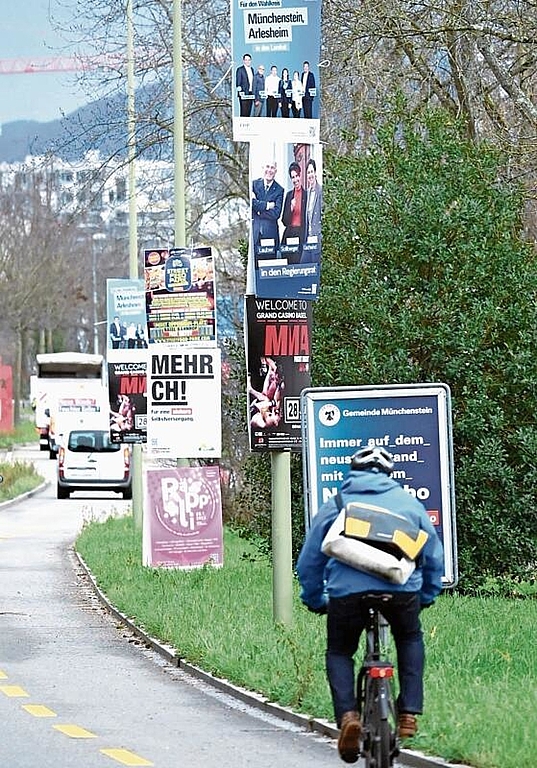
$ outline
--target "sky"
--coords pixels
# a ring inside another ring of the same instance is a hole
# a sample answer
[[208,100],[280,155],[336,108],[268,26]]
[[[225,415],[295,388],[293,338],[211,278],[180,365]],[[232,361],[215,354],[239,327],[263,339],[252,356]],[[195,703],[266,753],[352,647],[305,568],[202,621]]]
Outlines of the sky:
[[[68,114],[89,101],[76,82],[76,76],[72,73],[0,74],[0,129],[3,124],[18,120],[36,120],[44,122],[60,118],[64,114]],[[66,54],[66,43],[54,29],[50,17],[50,11],[58,16],[59,10],[54,0],[0,0],[0,72],[15,59],[31,57],[52,57]],[[62,0],[64,6],[68,5],[69,0]]]

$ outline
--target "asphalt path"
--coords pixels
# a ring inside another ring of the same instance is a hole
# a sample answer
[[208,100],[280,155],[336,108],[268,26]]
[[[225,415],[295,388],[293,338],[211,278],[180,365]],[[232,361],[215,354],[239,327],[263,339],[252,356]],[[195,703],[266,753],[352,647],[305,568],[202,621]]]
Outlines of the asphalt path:
[[201,766],[228,768],[280,766],[302,768],[339,763],[334,741],[268,715],[186,674],[140,642],[101,606],[72,552],[73,541],[85,520],[127,510],[130,503],[115,494],[76,494],[69,500],[55,499],[54,464],[37,451],[23,455],[53,482],[40,493],[0,509],[0,722],[0,767],[5,768],[89,768],[118,765],[170,768]]
[[[243,768],[299,768],[343,765],[337,756],[334,725],[298,716],[221,681],[205,681],[203,671],[177,666],[169,652],[108,606],[105,596],[98,596],[87,573],[73,551],[73,543],[84,522],[130,511],[130,503],[114,493],[77,493],[67,500],[56,500],[56,462],[37,449],[25,447],[17,450],[12,458],[30,461],[50,483],[36,494],[0,508],[0,768],[94,768],[119,765],[167,768]],[[424,768],[448,765],[440,760],[404,749],[397,765]]]

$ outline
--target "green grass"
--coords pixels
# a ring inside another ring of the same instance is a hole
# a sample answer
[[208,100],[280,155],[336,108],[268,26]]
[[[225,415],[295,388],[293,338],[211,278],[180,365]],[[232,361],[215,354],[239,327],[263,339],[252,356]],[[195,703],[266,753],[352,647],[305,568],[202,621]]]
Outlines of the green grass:
[[[111,603],[150,633],[175,647],[181,656],[207,670],[305,714],[334,720],[324,670],[324,620],[306,611],[299,603],[296,583],[294,625],[288,628],[274,624],[272,612],[272,567],[233,532],[225,530],[225,563],[222,569],[205,568],[189,571],[144,568],[141,564],[141,542],[131,518],[114,518],[85,526],[76,545]],[[537,709],[537,650],[534,600],[510,600],[498,598],[465,598],[445,594],[422,617],[427,650],[426,683],[426,712],[420,720],[420,734],[406,745],[433,755],[483,768],[533,768],[535,760],[535,713]]]
[[34,466],[25,462],[14,461],[16,462],[0,463],[0,474],[3,478],[3,481],[0,485],[0,502],[7,501],[36,488],[43,482],[43,478],[37,473]]
[[33,413],[30,412],[24,415],[20,422],[11,433],[0,433],[0,449],[12,450],[13,446],[28,443],[38,443],[38,435],[35,426]]

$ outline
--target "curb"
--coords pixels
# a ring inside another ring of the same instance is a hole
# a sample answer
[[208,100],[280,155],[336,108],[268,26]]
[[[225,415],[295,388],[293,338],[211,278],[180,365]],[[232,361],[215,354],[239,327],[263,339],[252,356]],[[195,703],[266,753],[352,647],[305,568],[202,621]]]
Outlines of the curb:
[[31,490],[13,498],[0,503],[0,509],[5,508],[13,504],[20,502],[37,494],[44,490],[50,485],[50,481],[45,481],[35,488]]
[[[291,709],[270,701],[262,695],[237,686],[224,679],[215,676],[190,663],[179,656],[176,649],[148,635],[130,619],[114,607],[97,585],[95,578],[79,552],[73,547],[71,551],[82,569],[99,601],[109,613],[131,631],[144,645],[157,653],[172,665],[201,681],[237,699],[250,706],[280,719],[298,726],[310,732],[314,732],[337,740],[339,732],[335,724],[322,719],[296,713]],[[397,764],[403,767],[414,768],[470,768],[466,765],[449,763],[440,758],[430,757],[414,750],[402,749]]]

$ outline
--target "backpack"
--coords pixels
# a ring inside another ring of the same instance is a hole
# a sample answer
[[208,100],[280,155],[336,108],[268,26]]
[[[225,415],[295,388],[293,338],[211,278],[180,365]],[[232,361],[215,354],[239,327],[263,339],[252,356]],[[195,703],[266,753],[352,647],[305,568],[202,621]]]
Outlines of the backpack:
[[416,561],[428,538],[428,534],[403,516],[382,507],[353,500],[344,504],[339,492],[335,498],[339,513],[322,542],[321,549],[326,556],[333,557],[350,566],[382,578],[392,583],[404,584],[416,568]]

